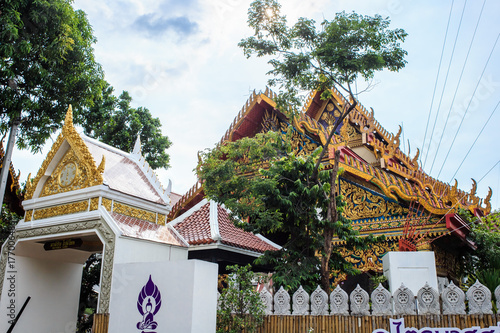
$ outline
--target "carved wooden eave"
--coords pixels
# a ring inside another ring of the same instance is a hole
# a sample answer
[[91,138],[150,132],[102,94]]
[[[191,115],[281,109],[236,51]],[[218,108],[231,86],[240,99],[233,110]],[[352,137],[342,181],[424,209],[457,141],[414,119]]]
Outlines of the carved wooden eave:
[[243,137],[252,137],[260,131],[261,121],[266,111],[274,109],[276,105],[275,99],[277,95],[270,89],[266,88],[266,91],[257,93],[254,90],[233,121],[219,143],[222,144],[226,141],[235,141]]
[[172,208],[172,209],[168,215],[167,219],[168,223],[181,215],[203,200],[205,195],[203,191],[203,188],[200,182],[196,182],[179,200]]

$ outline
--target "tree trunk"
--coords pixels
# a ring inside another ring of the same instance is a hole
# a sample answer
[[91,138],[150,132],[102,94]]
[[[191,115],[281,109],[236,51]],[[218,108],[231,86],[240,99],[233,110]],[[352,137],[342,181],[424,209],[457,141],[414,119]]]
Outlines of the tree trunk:
[[[330,271],[329,262],[333,248],[333,243],[332,243],[334,232],[334,227],[325,228],[324,233],[324,243],[323,247],[324,253],[321,260],[321,281],[322,289],[329,294],[330,290]],[[330,200],[327,213],[327,218],[329,225],[333,225],[337,220],[336,198],[338,192],[336,184],[339,163],[340,157],[340,152],[338,149],[335,153],[334,165],[331,172],[330,182],[331,182],[330,192],[329,196]]]

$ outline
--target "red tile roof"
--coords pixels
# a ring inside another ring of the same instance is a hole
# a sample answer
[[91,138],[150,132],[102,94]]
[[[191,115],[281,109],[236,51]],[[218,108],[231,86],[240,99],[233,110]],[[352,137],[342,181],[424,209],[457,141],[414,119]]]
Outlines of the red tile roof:
[[217,242],[211,238],[210,224],[210,220],[209,213],[210,203],[207,203],[201,207],[201,208],[194,212],[182,222],[175,225],[174,228],[187,240],[190,245],[194,245],[214,243]]
[[[219,205],[217,205],[218,226],[221,243],[232,247],[249,250],[255,252],[262,253],[268,250],[276,250],[278,249],[253,234],[236,227],[232,222],[227,211]],[[173,226],[187,241],[191,245],[196,245],[216,243],[217,242],[212,236],[212,232],[210,222],[210,202],[208,202],[188,216],[181,222]]]
[[218,204],[218,214],[219,226],[220,234],[222,238],[221,242],[224,244],[262,253],[268,250],[273,251],[278,249],[264,241],[255,235],[249,232],[247,232],[235,226],[231,220],[227,211],[222,207]]
[[164,225],[160,225],[135,218],[112,212],[110,214],[122,232],[124,236],[153,241],[179,246],[186,247],[185,242],[168,226]]

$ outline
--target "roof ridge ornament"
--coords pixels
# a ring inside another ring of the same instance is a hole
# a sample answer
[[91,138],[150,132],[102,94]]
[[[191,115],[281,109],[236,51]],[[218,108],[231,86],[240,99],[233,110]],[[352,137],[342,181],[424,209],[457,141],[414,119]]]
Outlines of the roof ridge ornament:
[[[171,182],[169,179],[169,184],[166,190],[164,187],[163,187],[157,175],[146,160],[144,156],[142,156],[140,146],[140,140],[138,135],[133,151],[129,153],[129,157],[133,160],[144,174],[158,194],[166,203],[170,203]],[[135,148],[140,147],[137,149]]]
[[73,126],[73,117],[72,106],[73,105],[69,104],[68,109],[66,114],[64,123],[64,127],[68,127]]
[[131,154],[139,156],[142,154],[141,144],[140,135],[141,134],[137,134],[137,137],[134,145],[133,150],[131,153]]

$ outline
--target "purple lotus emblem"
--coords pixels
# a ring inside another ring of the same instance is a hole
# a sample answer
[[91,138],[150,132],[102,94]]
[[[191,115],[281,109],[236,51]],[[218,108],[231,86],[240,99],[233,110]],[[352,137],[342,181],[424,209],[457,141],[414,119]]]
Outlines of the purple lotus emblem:
[[[144,286],[139,294],[137,303],[137,307],[139,312],[143,317],[142,321],[137,323],[137,329],[141,330],[148,330],[149,333],[155,333],[150,330],[156,329],[158,325],[156,321],[154,321],[154,317],[157,313],[161,307],[161,294],[157,286],[154,284],[150,274],[148,282]],[[147,333],[144,331],[142,331],[142,333]]]

